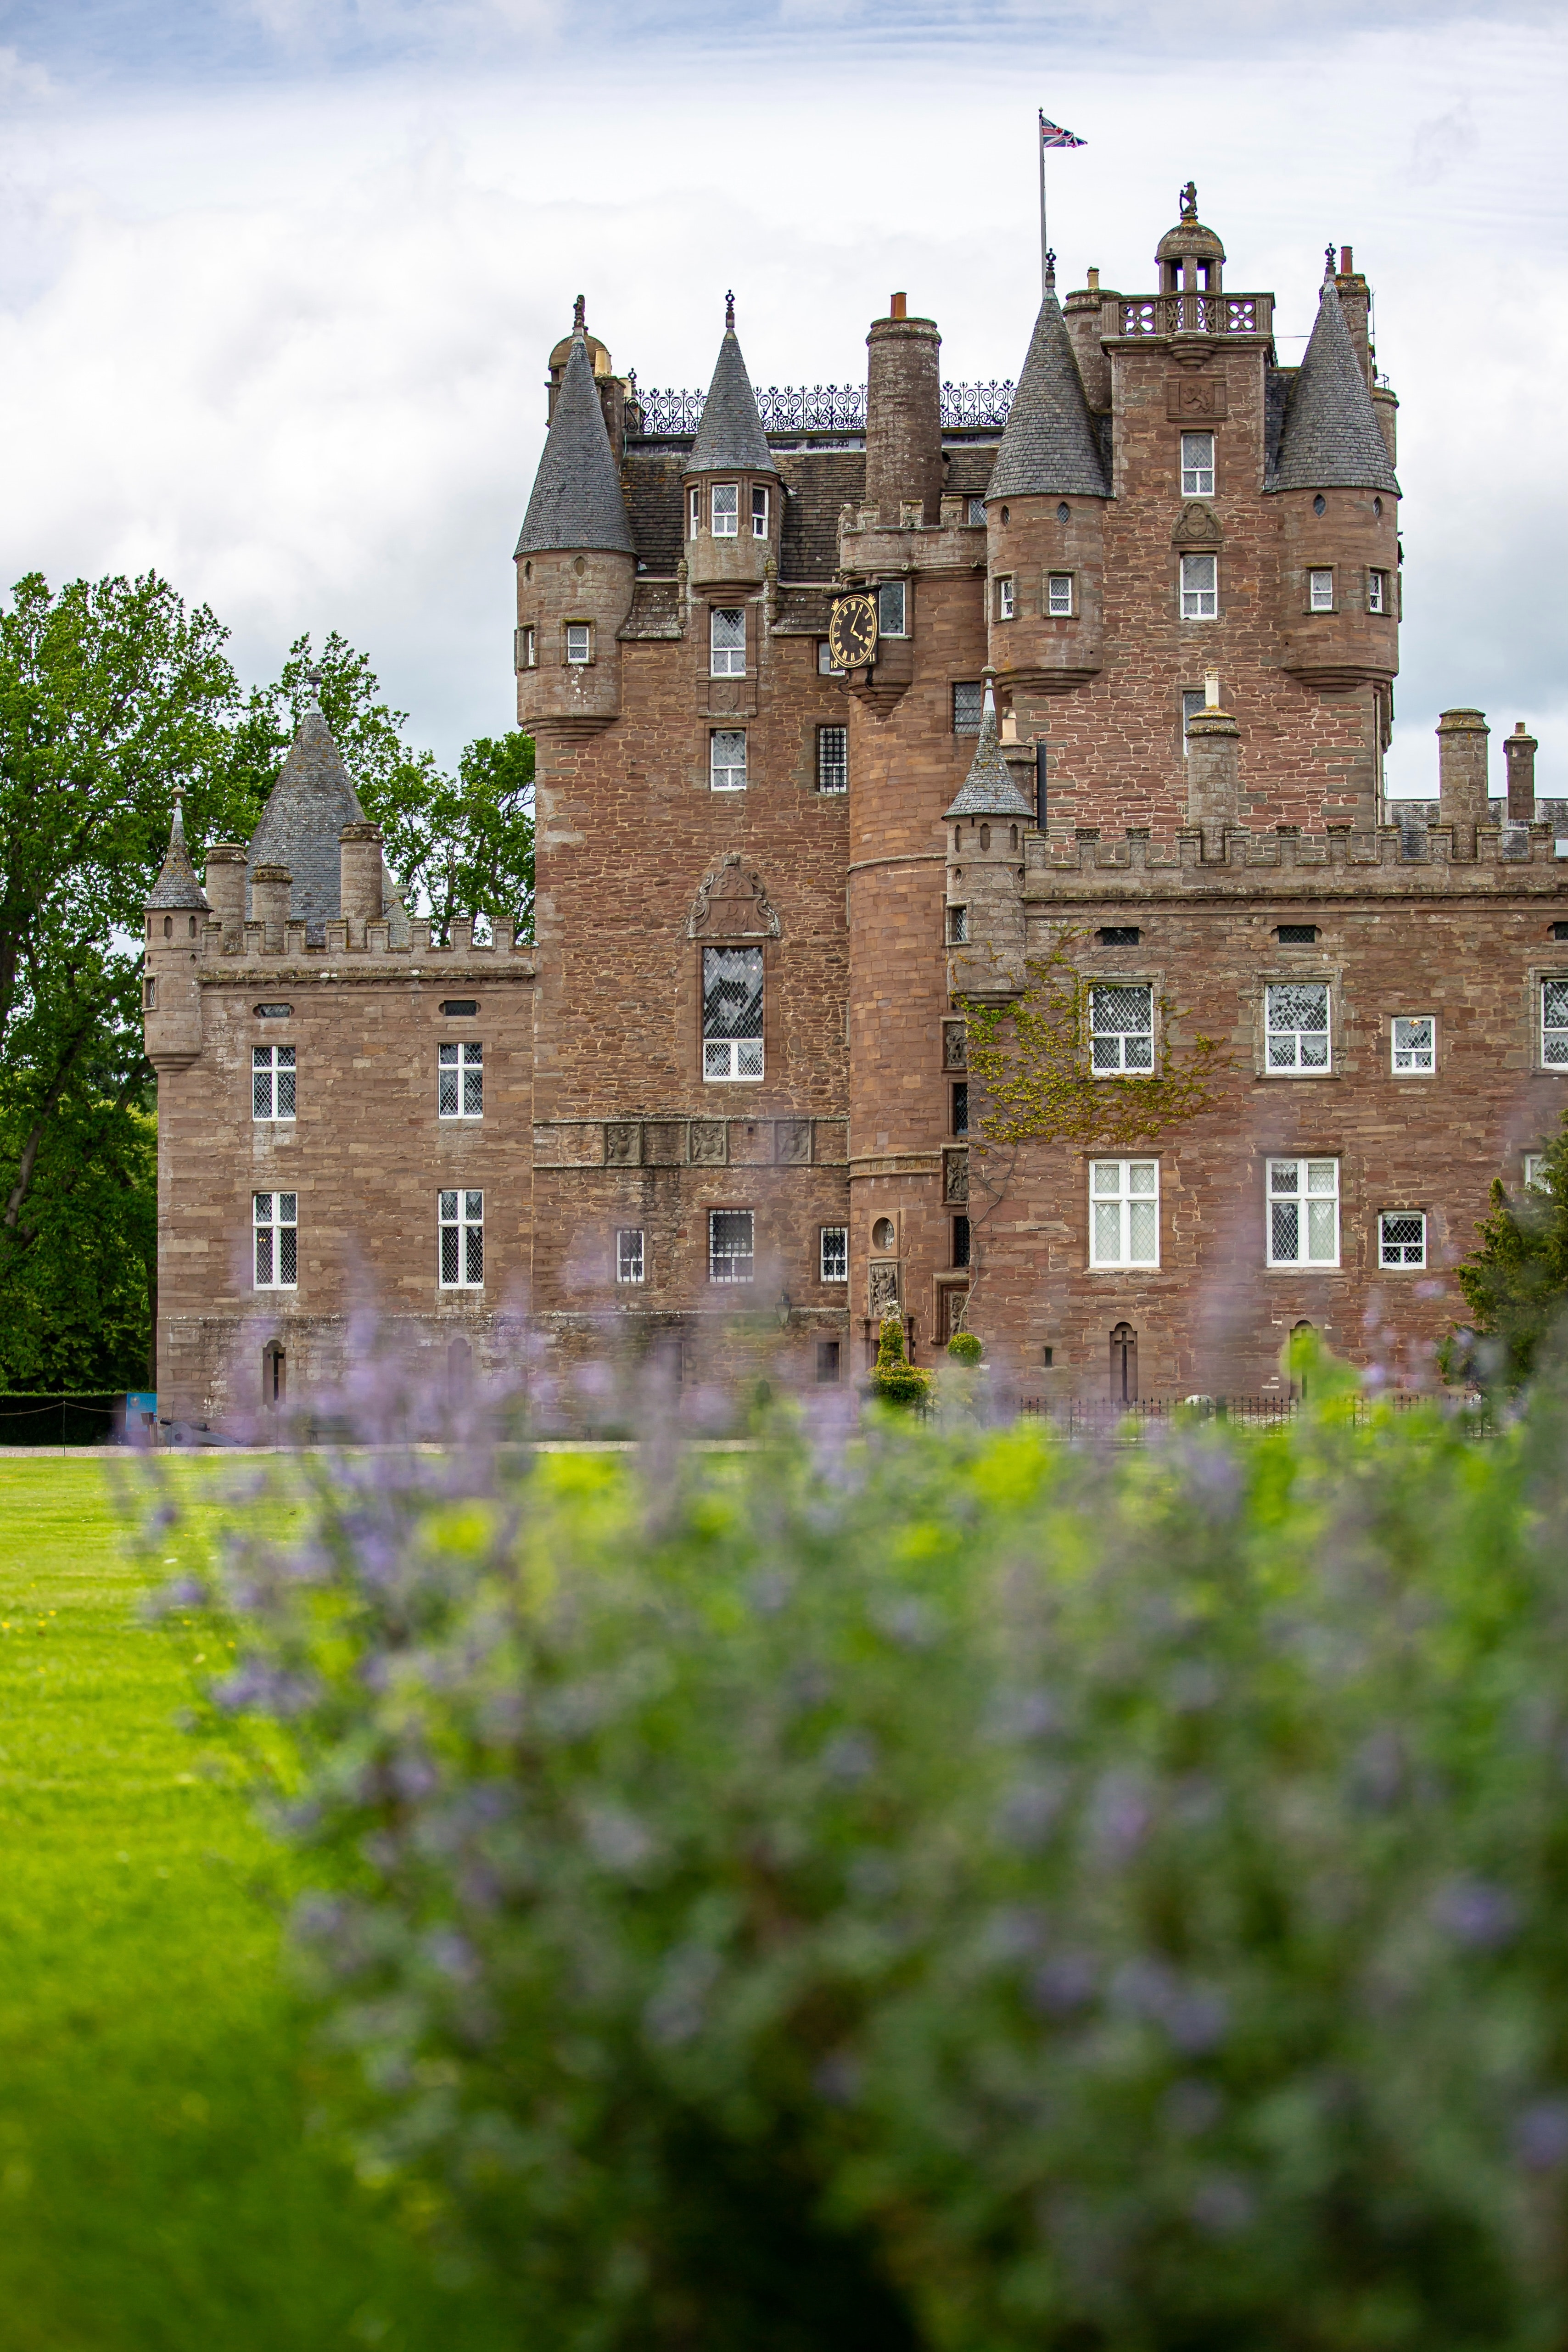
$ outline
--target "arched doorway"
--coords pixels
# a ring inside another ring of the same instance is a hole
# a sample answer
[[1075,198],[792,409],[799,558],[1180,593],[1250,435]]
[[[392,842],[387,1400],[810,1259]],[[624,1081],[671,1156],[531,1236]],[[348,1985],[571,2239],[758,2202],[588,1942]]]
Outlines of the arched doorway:
[[1110,1333],[1110,1395],[1112,1402],[1125,1403],[1138,1399],[1137,1334],[1134,1328],[1125,1322],[1120,1322]]
[[281,1408],[286,1400],[287,1374],[286,1352],[280,1341],[273,1340],[263,1350],[263,1402],[268,1411]]
[[1291,1394],[1304,1402],[1308,1391],[1308,1379],[1301,1353],[1307,1335],[1315,1333],[1315,1327],[1310,1319],[1304,1318],[1295,1323],[1291,1329],[1291,1341],[1292,1378],[1290,1383]]

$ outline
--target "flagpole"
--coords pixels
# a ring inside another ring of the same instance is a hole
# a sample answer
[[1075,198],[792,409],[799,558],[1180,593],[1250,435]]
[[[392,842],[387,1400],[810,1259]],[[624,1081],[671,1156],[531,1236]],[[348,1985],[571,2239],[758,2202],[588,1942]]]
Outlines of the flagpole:
[[1047,199],[1046,185],[1044,119],[1041,110],[1037,135],[1038,146],[1042,302],[1047,289]]

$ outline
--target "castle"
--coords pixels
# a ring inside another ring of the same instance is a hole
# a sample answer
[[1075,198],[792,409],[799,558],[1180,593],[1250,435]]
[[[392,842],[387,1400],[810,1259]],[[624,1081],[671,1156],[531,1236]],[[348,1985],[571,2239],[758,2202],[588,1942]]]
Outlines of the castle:
[[730,310],[708,395],[641,393],[578,315],[549,362],[549,432],[516,550],[518,718],[538,746],[536,940],[408,921],[320,713],[308,713],[253,843],[209,848],[203,887],[177,834],[147,912],[145,1041],[160,1078],[161,1413],[227,1428],[340,1374],[358,1297],[458,1382],[523,1370],[546,1413],[571,1419],[609,1364],[663,1350],[686,1381],[723,1383],[766,1361],[805,1386],[847,1386],[867,1367],[881,1315],[900,1311],[920,1361],[963,1324],[982,1337],[1005,1392],[1025,1400],[1279,1391],[1281,1340],[1307,1323],[1346,1355],[1423,1381],[1459,1302],[1444,1267],[1468,1247],[1494,1175],[1517,1184],[1560,1114],[1568,1060],[1568,893],[1523,726],[1506,737],[1506,798],[1493,805],[1482,714],[1444,714],[1436,806],[1384,801],[1401,599],[1394,396],[1374,368],[1367,279],[1331,250],[1300,366],[1278,363],[1268,293],[1235,291],[1189,185],[1146,292],[1047,288],[1016,387],[944,384],[938,328],[896,296],[869,330],[865,386],[755,394]]

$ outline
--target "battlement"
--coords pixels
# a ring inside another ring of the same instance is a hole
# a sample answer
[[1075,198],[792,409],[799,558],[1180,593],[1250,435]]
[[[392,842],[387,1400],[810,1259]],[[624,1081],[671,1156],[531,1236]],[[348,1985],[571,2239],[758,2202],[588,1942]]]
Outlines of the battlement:
[[1392,824],[1367,831],[1331,824],[1321,834],[1279,826],[1265,835],[1242,826],[1224,830],[1222,856],[1205,856],[1203,830],[1181,828],[1170,847],[1154,844],[1147,831],[1132,827],[1119,840],[1103,839],[1096,829],[1079,829],[1071,842],[1032,832],[1025,836],[1022,897],[1028,903],[1104,893],[1124,899],[1130,893],[1252,895],[1266,882],[1269,896],[1385,895],[1402,899],[1477,893],[1553,896],[1568,892],[1568,876],[1557,857],[1552,824],[1541,821],[1521,828],[1477,827],[1472,842],[1465,826],[1433,824],[1417,834]]
[[289,921],[280,939],[261,923],[246,922],[242,939],[226,938],[222,925],[210,920],[203,926],[194,948],[189,941],[174,943],[208,969],[199,974],[204,982],[235,977],[253,967],[276,976],[281,965],[299,971],[300,977],[321,978],[331,962],[335,978],[340,958],[357,974],[389,965],[402,977],[429,965],[450,977],[454,967],[479,958],[481,968],[492,974],[500,964],[518,961],[521,976],[531,976],[531,942],[516,940],[514,923],[496,921],[490,943],[473,940],[471,921],[453,923],[454,940],[447,945],[432,942],[428,920],[412,920],[407,945],[393,945],[389,921],[365,923],[363,945],[352,945],[347,920],[329,920],[323,945],[308,944],[303,923]]

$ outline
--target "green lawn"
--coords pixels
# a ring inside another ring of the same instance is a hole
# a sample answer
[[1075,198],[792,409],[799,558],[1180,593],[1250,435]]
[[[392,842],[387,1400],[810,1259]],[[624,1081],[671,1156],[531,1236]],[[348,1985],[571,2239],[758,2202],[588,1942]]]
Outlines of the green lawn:
[[[499,2352],[520,2338],[479,2288],[444,2282],[396,2213],[359,2186],[310,2116],[325,2077],[279,1966],[280,1866],[233,1780],[204,1770],[203,1748],[176,1720],[214,1654],[210,1629],[139,1623],[140,1574],[128,1559],[105,1464],[85,1459],[0,1461],[0,2352],[315,2352],[315,2347],[382,2347],[384,2352]],[[195,1485],[217,1474],[211,1461],[179,1465],[176,1475]]]

